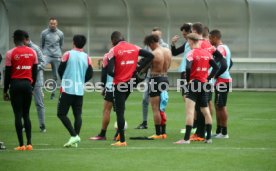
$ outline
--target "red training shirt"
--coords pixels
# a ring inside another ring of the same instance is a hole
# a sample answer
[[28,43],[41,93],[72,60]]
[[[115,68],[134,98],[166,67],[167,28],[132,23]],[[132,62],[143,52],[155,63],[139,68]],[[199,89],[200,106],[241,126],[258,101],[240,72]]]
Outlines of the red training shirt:
[[26,46],[18,46],[10,50],[6,53],[6,61],[5,65],[7,66],[11,66],[12,67],[11,74],[11,79],[27,79],[33,82],[32,75],[32,71],[33,65],[38,63],[38,61],[36,53],[34,50]]
[[211,55],[207,50],[198,48],[193,48],[187,55],[187,60],[191,62],[192,60],[191,72],[190,76],[190,80],[198,80],[201,82],[207,82],[208,74],[208,70],[210,67],[209,61],[212,60],[212,56]]
[[125,41],[121,41],[109,51],[108,56],[109,59],[115,58],[114,71],[114,78],[113,83],[116,85],[121,82],[128,82],[132,77],[135,70],[136,70],[139,53],[139,51],[141,48],[135,45],[129,43]]

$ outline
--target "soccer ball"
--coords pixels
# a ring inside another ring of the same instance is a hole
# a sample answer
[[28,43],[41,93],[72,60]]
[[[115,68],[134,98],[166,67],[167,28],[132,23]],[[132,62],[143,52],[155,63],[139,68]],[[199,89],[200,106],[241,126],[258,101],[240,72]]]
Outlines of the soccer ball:
[[[117,120],[116,122],[115,120],[114,127],[117,131],[118,127]],[[124,131],[125,130],[129,127],[128,126],[127,121],[125,121]]]

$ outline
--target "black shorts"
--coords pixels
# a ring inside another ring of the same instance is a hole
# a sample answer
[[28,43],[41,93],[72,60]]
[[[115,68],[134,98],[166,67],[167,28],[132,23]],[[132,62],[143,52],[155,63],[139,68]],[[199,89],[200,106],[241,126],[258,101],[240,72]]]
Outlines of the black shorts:
[[149,93],[150,97],[153,97],[160,96],[161,92],[164,91],[168,90],[169,86],[169,83],[167,77],[152,77],[151,79],[150,77],[149,86]]
[[60,94],[60,96],[58,104],[58,115],[67,115],[70,108],[71,106],[72,108],[74,116],[75,115],[81,115],[82,113],[83,100],[83,96],[74,95],[68,94],[64,92]]
[[105,88],[104,100],[110,102],[114,103],[113,102],[113,91],[107,88]]
[[224,85],[220,84],[216,85],[215,88],[215,104],[219,107],[225,107],[227,103],[227,99],[230,86],[229,83],[225,83]]
[[190,99],[199,105],[199,107],[207,107],[208,105],[208,94],[206,90],[203,89],[207,86],[204,85],[208,83],[203,83],[197,80],[192,80],[188,85],[188,90],[186,98],[188,98]]

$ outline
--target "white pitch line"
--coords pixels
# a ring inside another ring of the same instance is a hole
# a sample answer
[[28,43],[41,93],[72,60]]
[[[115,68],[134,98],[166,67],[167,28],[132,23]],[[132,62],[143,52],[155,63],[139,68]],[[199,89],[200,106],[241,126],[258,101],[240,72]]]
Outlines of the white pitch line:
[[[181,150],[185,151],[194,150],[234,150],[261,151],[276,151],[276,148],[249,148],[231,147],[187,147],[190,145],[186,145],[186,147],[187,148],[180,147],[185,145],[176,145],[176,147],[120,147],[110,147],[96,148],[90,147],[92,148],[80,148],[82,147],[76,148],[69,148],[71,149],[65,148],[44,148],[46,149],[38,148],[39,149],[34,148],[33,151],[63,151],[72,149],[77,150]],[[3,150],[2,152],[6,151],[7,152],[11,152],[15,150]],[[208,144],[207,146],[209,146]]]

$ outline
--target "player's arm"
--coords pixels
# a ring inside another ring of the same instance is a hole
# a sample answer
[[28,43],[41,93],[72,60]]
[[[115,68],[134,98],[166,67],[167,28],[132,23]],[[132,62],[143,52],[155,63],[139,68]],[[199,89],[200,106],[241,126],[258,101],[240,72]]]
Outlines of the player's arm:
[[4,87],[4,93],[7,93],[8,91],[11,80],[11,76],[12,66],[5,66],[5,72]]
[[174,44],[171,45],[171,49],[173,57],[174,56],[176,56],[184,52],[184,50],[186,42],[183,44],[183,45],[177,48],[176,48]]
[[8,90],[10,85],[11,79],[12,68],[11,57],[11,53],[9,50],[6,55],[5,70],[4,88],[3,91],[3,99],[6,101],[10,100],[9,99]]
[[191,69],[193,61],[191,60],[187,60],[186,67],[186,79],[188,83],[190,81],[190,77]]
[[91,64],[91,60],[92,59],[88,58],[88,67],[86,71],[85,78],[85,82],[88,82],[93,76],[93,68]]
[[60,64],[58,69],[58,73],[61,79],[62,79],[64,73],[67,65],[67,62],[69,58],[69,52],[67,52],[63,55],[62,60]]
[[217,72],[219,69],[219,68],[216,63],[212,58],[210,61],[209,59],[209,63],[212,68],[213,68],[211,72],[208,77],[208,81],[209,80],[214,77]]
[[36,51],[38,59],[38,65],[37,66],[38,70],[44,70],[45,68],[46,61],[45,61],[42,51],[38,48],[34,51]]
[[38,66],[38,58],[37,54],[35,50],[33,50],[34,55],[34,59],[32,69],[32,78],[33,82],[32,83],[32,87],[34,88],[37,78]]
[[101,76],[101,82],[104,84],[100,85],[104,88],[106,84],[107,80],[107,65],[106,67],[102,67]]
[[227,62],[226,60],[221,53],[217,50],[213,52],[213,54],[215,61],[220,63],[220,67],[218,71],[215,76],[215,78],[217,78],[226,71],[227,67]]
[[36,63],[37,64],[34,63],[32,67],[32,80],[33,78],[32,87],[34,88],[37,78],[37,76],[38,64]]
[[41,34],[41,48],[43,49],[45,45],[45,35],[43,31]]
[[154,55],[150,52],[146,50],[142,49],[140,49],[139,52],[139,56],[143,57],[140,61],[139,59],[138,65],[136,71],[139,72],[148,65],[150,65],[150,64],[154,57]]
[[59,42],[60,46],[61,51],[64,43],[64,34],[62,33],[60,37],[60,38]]

